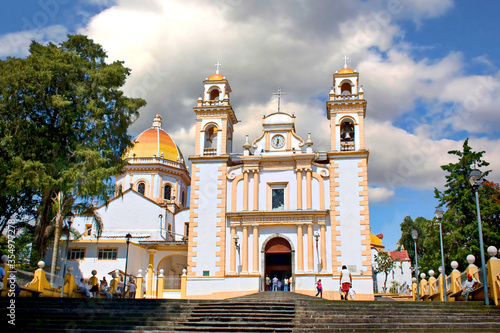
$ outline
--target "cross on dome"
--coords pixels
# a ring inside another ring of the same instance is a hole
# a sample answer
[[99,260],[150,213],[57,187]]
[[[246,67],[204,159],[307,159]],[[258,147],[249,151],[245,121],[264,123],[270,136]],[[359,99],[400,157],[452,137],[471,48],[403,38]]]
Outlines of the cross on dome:
[[282,92],[280,88],[278,88],[278,92],[277,93],[273,93],[273,95],[277,95],[278,97],[278,112],[280,112],[280,101],[281,95],[285,95],[287,94],[286,92]]
[[219,74],[219,69],[221,64],[222,63],[218,62],[214,65],[216,65],[216,74]]
[[349,59],[349,57],[345,56],[341,59],[344,59],[344,68],[347,68],[347,59]]

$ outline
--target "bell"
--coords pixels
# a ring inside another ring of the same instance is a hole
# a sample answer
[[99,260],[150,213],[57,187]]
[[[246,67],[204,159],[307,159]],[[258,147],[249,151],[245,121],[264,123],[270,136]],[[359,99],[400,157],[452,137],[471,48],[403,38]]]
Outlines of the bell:
[[351,137],[349,133],[350,132],[345,132],[345,136],[343,137],[347,140],[352,138]]

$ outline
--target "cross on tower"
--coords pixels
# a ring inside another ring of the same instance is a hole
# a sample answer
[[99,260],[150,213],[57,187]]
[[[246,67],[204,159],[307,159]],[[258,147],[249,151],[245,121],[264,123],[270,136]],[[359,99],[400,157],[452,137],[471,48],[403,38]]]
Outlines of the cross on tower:
[[216,74],[219,74],[219,68],[221,64],[222,63],[218,62],[214,65],[216,65]]
[[349,59],[349,57],[345,56],[341,59],[345,59],[343,60],[345,61],[344,68],[347,68],[347,59]]
[[281,95],[285,95],[288,93],[284,92],[281,92],[281,90],[282,89],[278,88],[278,92],[277,93],[273,93],[273,95],[277,95],[278,97],[278,112],[280,112],[280,101]]

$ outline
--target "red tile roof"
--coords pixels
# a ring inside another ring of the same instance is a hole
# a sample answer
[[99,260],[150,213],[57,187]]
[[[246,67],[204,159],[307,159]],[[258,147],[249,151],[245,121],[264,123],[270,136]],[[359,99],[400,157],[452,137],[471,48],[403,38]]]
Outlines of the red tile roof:
[[394,260],[405,261],[410,260],[407,250],[404,250],[400,251],[393,251],[389,252],[389,254]]

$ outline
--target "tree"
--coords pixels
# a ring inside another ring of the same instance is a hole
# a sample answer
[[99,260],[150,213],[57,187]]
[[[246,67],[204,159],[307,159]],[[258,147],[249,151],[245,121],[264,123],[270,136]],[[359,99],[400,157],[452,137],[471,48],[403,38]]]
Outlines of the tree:
[[388,274],[388,273],[392,271],[395,265],[395,262],[393,258],[386,252],[379,252],[379,253],[375,255],[375,261],[377,265],[375,272],[376,274],[381,273],[385,273],[384,286],[383,288],[384,292],[387,290],[386,285]]
[[410,216],[406,216],[400,226],[401,230],[401,237],[398,242],[399,246],[397,250],[399,251],[403,249],[407,250],[409,256],[413,263],[413,266],[415,266],[415,246],[413,238],[411,234],[413,230],[417,230],[418,234],[417,243],[417,248],[418,260],[419,266],[422,266],[422,259],[428,251],[429,249],[425,246],[427,238],[429,237],[429,226],[431,223],[430,221],[422,217],[417,217],[414,221]]
[[[476,152],[468,145],[468,138],[464,143],[461,151],[457,150],[447,152],[458,157],[458,162],[440,166],[443,170],[447,172],[445,190],[441,192],[435,188],[435,197],[439,200],[439,204],[447,208],[442,220],[445,255],[445,260],[448,264],[454,260],[461,263],[461,267],[466,267],[466,255],[472,254],[479,258],[480,254],[475,195],[474,190],[468,181],[471,170],[486,167],[490,164],[482,159],[484,151]],[[478,189],[479,194],[484,242],[485,248],[493,244],[498,244],[500,240],[500,206],[499,202],[500,192],[497,184],[487,181],[490,170],[482,171],[483,177],[483,185]]]
[[[24,196],[29,193],[32,200],[21,205],[27,207],[36,207],[36,223],[34,236],[32,261],[44,257],[53,223],[59,226],[65,213],[80,204],[87,207],[94,199],[107,200],[113,191],[111,180],[113,176],[121,172],[124,162],[122,156],[131,143],[131,137],[127,135],[128,126],[138,117],[138,109],[146,104],[141,98],[127,98],[120,89],[131,71],[120,61],[106,63],[107,55],[100,45],[81,35],[69,35],[68,40],[56,45],[52,43],[43,45],[33,41],[30,46],[30,54],[26,59],[10,58],[0,62],[0,118],[1,144],[0,165],[10,165],[11,169],[1,176],[7,187],[13,191],[9,195]],[[56,202],[59,194],[73,202],[58,207]]]

